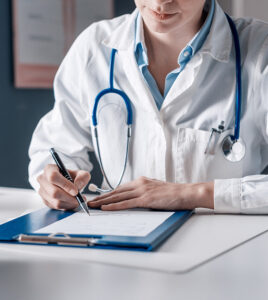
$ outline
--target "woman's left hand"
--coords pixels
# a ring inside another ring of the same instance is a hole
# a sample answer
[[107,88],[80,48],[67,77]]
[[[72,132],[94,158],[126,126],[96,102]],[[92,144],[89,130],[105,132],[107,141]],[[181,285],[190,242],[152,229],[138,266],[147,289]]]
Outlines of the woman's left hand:
[[100,208],[103,210],[121,210],[133,208],[147,208],[163,210],[178,210],[193,209],[199,207],[214,208],[213,193],[214,195],[214,186],[213,182],[190,184],[169,183],[144,177],[140,177],[140,178],[131,182],[122,185],[110,193],[100,195],[92,201],[88,202],[88,205],[92,208]]

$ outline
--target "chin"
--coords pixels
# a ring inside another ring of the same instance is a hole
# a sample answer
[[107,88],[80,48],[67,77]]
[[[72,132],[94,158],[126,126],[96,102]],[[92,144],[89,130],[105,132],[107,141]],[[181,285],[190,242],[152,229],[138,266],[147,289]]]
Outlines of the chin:
[[152,14],[147,11],[146,11],[143,16],[143,19],[148,29],[153,32],[160,33],[167,33],[172,31],[176,28],[179,27],[182,22],[181,16],[176,15],[176,16],[171,17],[170,19],[162,20],[156,19]]
[[147,27],[151,32],[162,33],[167,33],[173,31],[171,30],[175,27],[170,24],[158,22],[155,22],[150,20],[149,22],[145,22]]

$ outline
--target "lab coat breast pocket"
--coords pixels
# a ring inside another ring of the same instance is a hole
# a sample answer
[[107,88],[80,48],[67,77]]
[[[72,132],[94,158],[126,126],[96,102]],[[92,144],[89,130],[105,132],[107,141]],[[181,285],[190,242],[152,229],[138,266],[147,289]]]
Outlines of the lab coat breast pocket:
[[229,162],[224,156],[222,152],[222,142],[225,137],[233,133],[233,129],[224,131],[220,136],[218,142],[215,147],[215,154],[205,153],[206,147],[212,132],[188,128],[179,128],[178,131],[176,144],[177,156],[175,168],[175,172],[176,182],[184,183],[205,182],[217,179],[238,178],[242,177],[243,167],[243,160],[236,162]]

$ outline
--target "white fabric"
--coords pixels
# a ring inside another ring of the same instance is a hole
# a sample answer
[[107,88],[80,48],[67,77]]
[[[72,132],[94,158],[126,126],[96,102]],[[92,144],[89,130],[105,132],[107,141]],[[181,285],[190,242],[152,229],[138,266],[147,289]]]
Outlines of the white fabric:
[[[220,144],[225,135],[233,132],[235,117],[235,62],[233,42],[229,25],[222,9],[217,5],[211,30],[203,46],[187,65],[170,90],[165,99],[160,111],[156,107],[155,102],[138,68],[134,55],[134,36],[136,11],[131,15],[125,15],[114,19],[93,24],[80,35],[71,48],[58,71],[54,84],[56,102],[54,109],[41,119],[33,136],[29,152],[31,159],[29,169],[30,181],[34,188],[38,189],[36,177],[50,160],[47,150],[53,146],[61,153],[67,166],[91,171],[92,166],[88,158],[87,151],[95,148],[92,138],[91,116],[95,97],[103,89],[109,87],[109,68],[111,48],[119,49],[115,60],[115,87],[121,89],[127,93],[132,103],[134,124],[126,173],[122,182],[127,182],[141,176],[176,182],[202,182],[215,180],[215,194],[214,199],[216,212],[243,213],[268,213],[268,177],[259,175],[268,161],[268,127],[267,123],[268,115],[268,25],[260,21],[241,19],[235,20],[240,39],[242,54],[243,103],[241,125],[241,135],[246,145],[246,156],[241,162],[231,163],[223,157]],[[98,111],[101,152],[105,170],[112,183],[116,184],[122,169],[125,152],[126,128],[123,124],[125,119],[125,107],[122,100],[107,97],[100,102]],[[215,155],[205,155],[204,152],[212,127],[217,127],[223,119],[226,126],[217,146]]]

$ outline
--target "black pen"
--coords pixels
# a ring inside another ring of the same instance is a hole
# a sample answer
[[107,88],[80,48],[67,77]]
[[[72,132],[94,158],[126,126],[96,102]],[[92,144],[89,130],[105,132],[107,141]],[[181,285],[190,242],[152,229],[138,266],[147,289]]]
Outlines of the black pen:
[[[56,152],[54,148],[52,148],[51,147],[50,152],[56,164],[59,169],[60,173],[67,179],[72,182],[74,182],[71,176],[65,167],[57,152]],[[89,215],[90,215],[90,212],[86,202],[84,200],[79,191],[78,194],[75,196],[81,208]]]

